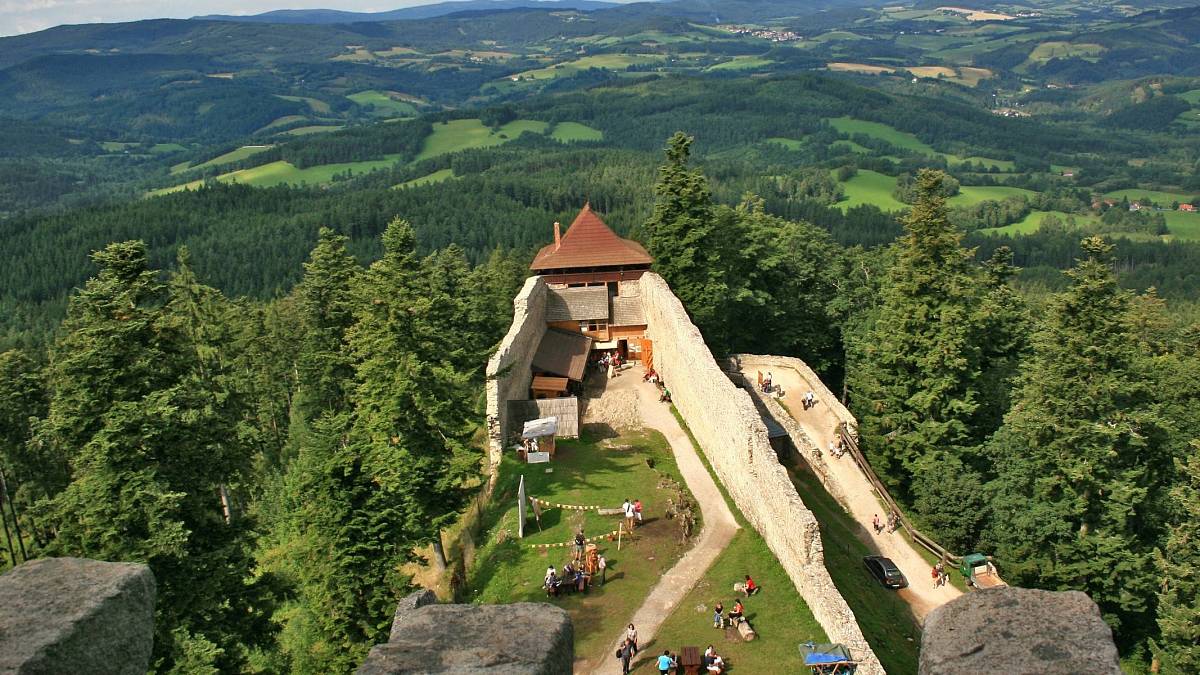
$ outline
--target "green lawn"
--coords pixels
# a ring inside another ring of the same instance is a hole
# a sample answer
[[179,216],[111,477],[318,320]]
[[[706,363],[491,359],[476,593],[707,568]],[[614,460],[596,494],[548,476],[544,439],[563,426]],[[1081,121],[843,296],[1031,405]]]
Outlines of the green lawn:
[[605,652],[659,578],[678,560],[687,547],[680,542],[676,521],[664,517],[671,491],[657,488],[663,473],[680,482],[677,466],[665,438],[657,432],[630,433],[606,442],[587,433],[578,441],[559,440],[556,457],[550,464],[523,465],[510,455],[505,455],[484,534],[480,537],[467,588],[471,601],[486,603],[501,603],[548,600],[541,586],[547,564],[561,568],[571,555],[570,548],[531,549],[530,544],[568,542],[581,524],[589,538],[618,529],[618,516],[600,516],[596,512],[548,508],[542,512],[540,532],[531,517],[524,540],[518,539],[516,496],[519,476],[525,476],[527,495],[558,503],[618,508],[625,498],[642,498],[646,522],[632,541],[625,537],[619,552],[615,541],[599,544],[609,564],[606,586],[596,586],[586,595],[570,594],[550,601],[571,613],[575,628],[576,659],[590,659],[594,665],[614,658]]
[[603,132],[583,124],[575,122],[561,122],[554,125],[550,137],[560,142],[565,143],[580,141],[598,141],[603,140]]
[[151,146],[149,151],[153,154],[166,154],[188,150],[186,147],[177,143],[159,143]]
[[[216,180],[226,183],[237,183],[258,187],[270,187],[285,184],[302,184],[317,185],[331,182],[335,175],[348,173],[360,174],[393,166],[400,159],[401,155],[389,155],[378,160],[322,165],[300,169],[285,161],[277,161],[247,169],[240,170],[220,175]],[[197,188],[203,183],[201,179],[184,184],[156,190],[146,193],[148,197],[159,196],[181,190]]]
[[179,173],[184,170],[205,168],[240,161],[269,149],[274,146],[268,145],[255,145],[251,146],[243,146],[234,150],[211,159],[193,167],[186,166],[178,171],[175,170],[179,165],[172,167],[171,173]]
[[395,189],[415,187],[440,182],[455,178],[454,171],[450,168],[446,168],[406,182],[394,186]]
[[[858,525],[828,493],[811,473],[791,471],[792,478],[805,504],[816,516],[820,524],[826,567],[840,592],[854,613],[864,635],[889,675],[916,674],[920,633],[908,606],[895,591],[883,588],[866,572],[861,558],[872,553],[857,536]],[[922,580],[909,580],[916,584]]]
[[441,155],[468,149],[497,146],[516,138],[524,131],[543,133],[548,126],[546,122],[527,120],[517,120],[504,125],[496,133],[476,118],[434,123],[432,133],[425,141],[423,148],[414,161],[418,161]]
[[1023,219],[1015,223],[1003,227],[980,229],[979,233],[997,235],[1007,235],[1030,234],[1037,231],[1047,217],[1052,215],[1064,221],[1073,217],[1077,223],[1081,225],[1092,222],[1097,219],[1094,216],[1068,213],[1059,211],[1032,211]]
[[[661,626],[654,640],[641,646],[651,655],[669,649],[678,654],[684,646],[697,646],[702,650],[711,644],[726,661],[730,672],[747,674],[797,671],[799,664],[798,645],[809,640],[820,642],[828,639],[789,577],[762,538],[746,521],[717,478],[712,476],[742,529],[735,535],[730,544]],[[757,634],[756,641],[743,643],[734,631],[721,631],[712,627],[712,607],[718,599],[729,609],[736,599],[731,586],[749,572],[762,590],[752,598],[745,600],[746,614]],[[657,673],[650,660],[639,662],[633,673]],[[711,476],[712,470],[698,446],[697,450]],[[682,418],[674,411],[681,425],[687,430]]]
[[399,99],[385,91],[375,90],[368,90],[348,95],[347,98],[359,105],[369,108],[372,114],[386,117],[405,116],[412,116],[417,114],[416,108],[410,103]]
[[525,79],[551,79],[559,77],[569,77],[581,71],[591,68],[598,68],[622,70],[631,65],[643,65],[661,62],[665,57],[654,54],[599,54],[561,63],[546,67],[523,72],[513,76]]

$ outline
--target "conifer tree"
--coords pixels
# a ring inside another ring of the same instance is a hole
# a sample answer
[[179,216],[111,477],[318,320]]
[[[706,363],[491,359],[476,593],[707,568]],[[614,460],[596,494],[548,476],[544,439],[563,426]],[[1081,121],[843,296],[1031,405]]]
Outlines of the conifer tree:
[[1161,487],[1171,471],[1162,424],[1155,411],[1152,375],[1143,370],[1139,342],[1129,331],[1130,294],[1118,287],[1112,268],[1111,246],[1097,236],[1083,241],[1085,256],[1069,274],[1071,287],[1051,300],[1042,326],[1032,339],[1032,355],[1023,368],[1012,407],[988,449],[996,462],[997,477],[991,487],[993,516],[988,535],[1013,582],[1045,588],[1084,590],[1100,605],[1105,617],[1127,645],[1149,630],[1155,587],[1151,551],[1158,535],[1150,495]]
[[34,420],[44,415],[47,403],[41,370],[31,358],[19,349],[0,353],[0,470],[4,470],[10,492],[20,491],[25,502],[48,495],[48,490],[56,481],[46,481],[45,466],[36,445],[30,443]]
[[324,412],[334,412],[345,408],[346,387],[351,380],[353,371],[344,345],[345,333],[353,321],[352,284],[360,270],[354,258],[345,251],[348,238],[328,228],[320,228],[318,242],[304,266],[305,275],[294,291],[303,336],[296,362],[299,384],[295,405],[300,418],[309,422]]
[[1176,524],[1171,528],[1165,547],[1155,555],[1161,582],[1158,594],[1157,623],[1162,635],[1158,643],[1162,653],[1163,671],[1166,675],[1179,675],[1200,672],[1200,579],[1195,572],[1200,566],[1200,441],[1192,441],[1190,454],[1185,458],[1176,460],[1180,481],[1169,491],[1176,510],[1175,518]]
[[654,269],[665,279],[706,337],[710,347],[719,352],[728,348],[728,317],[723,310],[728,306],[730,293],[728,272],[733,263],[725,248],[732,235],[733,220],[726,219],[724,232],[717,224],[708,181],[701,172],[688,167],[693,138],[677,131],[667,143],[666,163],[660,167],[658,181],[655,187],[656,202],[653,214],[643,227],[648,252],[654,260]]
[[941,189],[942,172],[925,170],[917,178],[920,194],[917,202],[904,219],[905,235],[897,242],[894,262],[883,285],[881,310],[866,338],[852,343],[858,347],[851,360],[849,373],[852,400],[858,414],[864,444],[877,471],[900,488],[910,487],[908,478],[916,471],[918,461],[936,451],[955,453],[972,438],[971,421],[979,405],[976,380],[981,368],[978,275],[971,261],[972,252],[961,247],[962,234],[950,223]]

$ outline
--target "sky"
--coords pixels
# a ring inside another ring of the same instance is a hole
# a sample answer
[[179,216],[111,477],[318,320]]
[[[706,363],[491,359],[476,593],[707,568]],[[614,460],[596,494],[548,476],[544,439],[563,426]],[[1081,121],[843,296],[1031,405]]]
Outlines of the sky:
[[129,21],[153,18],[184,18],[208,14],[255,14],[276,9],[328,8],[349,11],[383,11],[416,5],[431,4],[439,0],[0,0],[0,36],[28,33],[63,24],[74,24]]

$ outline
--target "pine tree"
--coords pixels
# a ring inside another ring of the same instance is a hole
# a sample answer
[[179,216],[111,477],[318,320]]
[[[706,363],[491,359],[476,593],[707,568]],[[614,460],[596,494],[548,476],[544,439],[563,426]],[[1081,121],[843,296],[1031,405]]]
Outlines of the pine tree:
[[63,479],[49,477],[46,472],[47,466],[36,445],[30,443],[34,420],[45,415],[47,402],[40,366],[21,350],[11,350],[0,354],[0,470],[4,471],[10,492],[20,492],[25,503],[47,495],[52,485],[61,483]]
[[296,360],[297,378],[300,385],[294,404],[302,420],[311,421],[324,412],[338,411],[345,407],[346,387],[352,379],[353,369],[344,345],[345,333],[353,321],[352,284],[361,270],[345,249],[348,238],[328,228],[320,228],[318,242],[304,266],[305,275],[294,291],[303,338]]
[[[990,259],[984,263],[984,294],[978,308],[981,343],[980,377],[978,381],[979,403],[972,425],[975,438],[981,441],[998,429],[1010,405],[1010,394],[1022,360],[1026,353],[1033,322],[1025,302],[1012,286],[1011,282],[1019,270],[1012,264],[1013,254],[1009,247],[1001,246],[996,249]],[[976,469],[984,469],[980,461],[972,462]]]
[[1176,510],[1176,524],[1171,528],[1164,549],[1155,555],[1161,585],[1158,594],[1157,622],[1161,635],[1159,644],[1163,665],[1163,674],[1178,675],[1200,672],[1200,579],[1195,572],[1200,566],[1200,441],[1192,441],[1190,455],[1176,462],[1181,479],[1170,491]]
[[852,354],[849,373],[852,401],[861,422],[862,439],[877,472],[898,487],[907,488],[920,460],[939,450],[961,456],[960,449],[972,440],[971,421],[979,405],[977,381],[981,365],[978,272],[971,262],[972,252],[961,247],[962,234],[948,221],[944,195],[939,192],[943,173],[926,169],[918,175],[920,198],[904,219],[905,234],[896,245],[895,260],[883,285],[882,305],[867,338],[850,343],[859,348]]
[[997,545],[997,554],[1016,583],[1044,588],[1084,590],[1096,601],[1123,643],[1127,645],[1149,630],[1155,586],[1150,553],[1158,535],[1150,497],[1170,475],[1170,460],[1162,424],[1155,411],[1152,375],[1143,370],[1139,341],[1129,330],[1130,293],[1119,289],[1111,265],[1111,247],[1097,236],[1083,241],[1086,258],[1068,273],[1072,286],[1051,300],[1042,327],[1032,339],[1033,353],[1023,369],[1010,411],[988,448],[996,462],[997,477],[991,486],[993,515],[988,538]]
[[726,351],[729,342],[729,318],[724,311],[730,301],[729,269],[734,264],[726,249],[734,222],[727,217],[724,230],[718,226],[707,180],[700,171],[689,169],[688,164],[693,139],[682,132],[678,132],[668,141],[665,164],[660,167],[658,181],[655,187],[656,202],[653,214],[643,227],[648,252],[654,260],[654,269],[665,279],[704,334],[711,348],[718,352]]

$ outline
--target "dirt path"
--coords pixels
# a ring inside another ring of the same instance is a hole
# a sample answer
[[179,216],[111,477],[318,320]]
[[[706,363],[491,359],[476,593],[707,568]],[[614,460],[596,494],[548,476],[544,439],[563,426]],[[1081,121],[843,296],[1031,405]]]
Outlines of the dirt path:
[[[644,648],[649,646],[660,626],[730,542],[738,527],[733,515],[712,478],[704,466],[687,435],[671,413],[668,405],[658,401],[658,390],[653,386],[642,382],[642,369],[630,368],[608,383],[606,395],[628,396],[637,402],[644,425],[663,434],[670,444],[682,476],[700,508],[703,520],[703,526],[692,547],[657,583],[630,620],[637,627],[639,644]],[[624,635],[623,631],[608,649],[600,665],[592,670],[597,675],[620,675],[620,663],[612,657]],[[653,650],[644,650],[638,655],[647,657]]]
[[[801,375],[791,368],[776,367],[770,370],[776,384],[781,385],[786,393],[783,404],[822,452],[831,480],[836,481],[846,498],[850,513],[859,526],[859,538],[878,554],[889,558],[902,570],[911,586],[897,592],[909,605],[918,621],[922,623],[927,613],[962,594],[960,590],[948,584],[940,588],[933,588],[930,573],[930,565],[901,531],[875,535],[872,524],[875,515],[886,522],[888,513],[868,480],[849,456],[834,458],[828,449],[839,420],[820,398],[812,409],[805,411],[801,400],[810,387]],[[748,365],[742,373],[752,382],[756,382],[757,372],[766,368]]]

